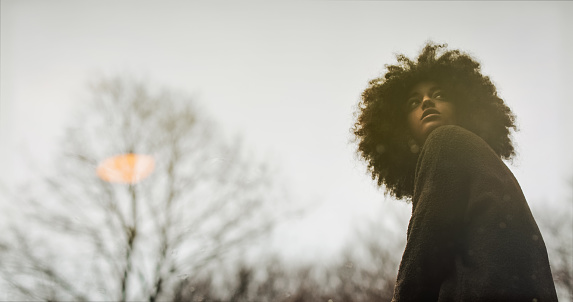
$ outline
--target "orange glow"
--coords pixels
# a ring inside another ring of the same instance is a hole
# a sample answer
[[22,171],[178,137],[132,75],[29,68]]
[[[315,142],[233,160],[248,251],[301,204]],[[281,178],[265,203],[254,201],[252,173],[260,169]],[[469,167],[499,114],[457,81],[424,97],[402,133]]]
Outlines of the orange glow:
[[108,158],[101,162],[96,171],[98,176],[103,180],[108,182],[134,184],[149,176],[153,171],[155,166],[155,162],[152,156],[146,155],[135,154],[129,153]]

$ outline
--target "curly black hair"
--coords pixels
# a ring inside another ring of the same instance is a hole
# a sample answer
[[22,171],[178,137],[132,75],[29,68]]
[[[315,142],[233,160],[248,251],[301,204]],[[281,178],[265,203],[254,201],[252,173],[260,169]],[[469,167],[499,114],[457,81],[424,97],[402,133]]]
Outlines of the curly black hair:
[[418,83],[426,81],[435,82],[444,90],[455,105],[458,125],[476,134],[486,141],[493,150],[503,159],[510,159],[515,153],[510,134],[511,129],[516,130],[515,117],[509,108],[497,94],[495,86],[488,77],[481,74],[480,64],[468,54],[457,50],[447,50],[447,44],[440,45],[428,41],[415,62],[402,54],[397,55],[397,65],[385,65],[387,72],[381,77],[371,80],[368,86],[363,92],[355,114],[357,118],[353,128],[354,138],[358,145],[357,152],[368,163],[368,170],[380,186],[384,185],[387,193],[399,199],[408,198],[413,195],[414,173],[418,154],[411,151],[411,133],[408,128],[405,107],[408,92]]

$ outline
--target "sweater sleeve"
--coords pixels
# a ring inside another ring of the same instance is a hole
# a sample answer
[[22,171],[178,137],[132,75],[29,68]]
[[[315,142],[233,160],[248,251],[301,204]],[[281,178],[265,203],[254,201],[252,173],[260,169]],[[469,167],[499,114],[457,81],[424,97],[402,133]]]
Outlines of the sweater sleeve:
[[437,301],[443,280],[453,271],[455,255],[462,244],[464,229],[464,220],[466,216],[473,173],[477,173],[475,164],[479,164],[479,158],[486,154],[497,157],[485,142],[474,134],[458,126],[442,126],[433,131],[427,139],[419,155],[416,169],[412,216],[408,228],[407,242],[400,266],[393,301]]

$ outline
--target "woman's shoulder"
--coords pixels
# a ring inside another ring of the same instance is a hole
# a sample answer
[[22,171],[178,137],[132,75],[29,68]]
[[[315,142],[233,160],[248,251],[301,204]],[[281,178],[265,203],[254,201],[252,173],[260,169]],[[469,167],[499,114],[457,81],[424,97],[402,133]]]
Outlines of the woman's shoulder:
[[486,141],[476,134],[460,126],[454,125],[445,125],[437,128],[431,132],[422,148],[419,160],[425,157],[433,157],[446,159],[450,162],[455,163],[461,166],[482,165],[487,163],[496,165],[502,162],[501,159],[489,145]]
[[460,126],[456,125],[444,125],[440,126],[431,132],[428,136],[427,141],[440,140],[448,140],[453,137],[461,138],[466,139],[471,139],[480,138],[476,134]]
[[468,149],[486,149],[491,152],[495,153],[483,139],[476,134],[460,126],[454,125],[444,125],[437,128],[430,133],[423,147],[425,149],[439,147],[439,149]]

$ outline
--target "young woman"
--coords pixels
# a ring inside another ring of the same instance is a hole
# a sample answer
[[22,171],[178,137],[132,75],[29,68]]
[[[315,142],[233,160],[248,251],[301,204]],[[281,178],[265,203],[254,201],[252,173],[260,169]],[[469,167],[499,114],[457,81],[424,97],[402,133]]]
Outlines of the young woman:
[[407,233],[407,242],[400,266],[394,292],[394,301],[556,301],[557,298],[544,242],[518,183],[501,159],[510,159],[515,153],[510,137],[510,130],[515,130],[514,116],[497,93],[489,78],[481,74],[479,63],[468,55],[457,50],[447,50],[446,46],[428,43],[415,61],[399,54],[397,65],[386,65],[387,71],[383,77],[372,80],[362,96],[354,132],[358,145],[358,151],[366,161],[373,178],[396,198],[412,200],[412,214]]

